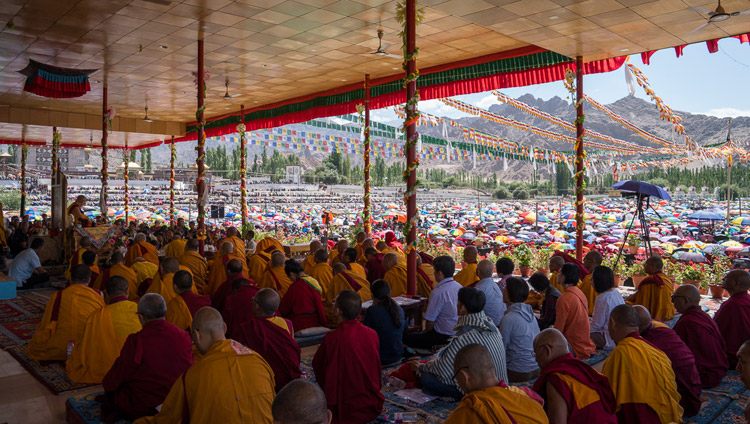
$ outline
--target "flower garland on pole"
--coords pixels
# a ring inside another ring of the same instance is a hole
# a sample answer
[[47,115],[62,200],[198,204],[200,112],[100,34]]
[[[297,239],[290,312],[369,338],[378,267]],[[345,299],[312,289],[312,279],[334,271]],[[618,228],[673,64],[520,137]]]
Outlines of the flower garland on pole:
[[107,200],[108,190],[108,134],[111,129],[112,120],[116,113],[114,107],[107,107],[108,97],[108,91],[106,81],[103,88],[102,109],[102,132],[101,145],[102,149],[101,154],[102,165],[100,173],[101,184],[100,203],[100,214],[106,219],[108,219]]
[[576,140],[575,145],[576,155],[574,164],[576,171],[573,177],[576,183],[575,193],[576,197],[575,203],[576,207],[576,258],[582,261],[583,235],[583,229],[585,224],[584,207],[584,192],[586,187],[586,183],[584,178],[585,172],[585,167],[584,165],[586,156],[583,146],[583,138],[585,131],[583,126],[585,119],[585,115],[583,112],[583,102],[584,102],[582,90],[583,65],[582,56],[576,57],[576,66],[577,72],[573,72],[570,68],[566,70],[564,84],[574,102],[577,117],[575,121],[576,129]]
[[26,166],[28,147],[25,141],[26,129],[26,125],[23,125],[22,129],[21,152],[21,206],[20,210],[21,216],[25,216],[26,206],[26,200],[27,196],[26,189]]
[[127,145],[127,139],[126,142],[125,147],[123,150],[124,174],[124,213],[126,225],[128,224],[129,212],[129,162],[130,158],[129,151]]
[[170,147],[170,221],[173,226],[176,222],[175,205],[175,171],[176,153],[176,149],[174,140],[174,136],[172,136]]
[[363,150],[364,168],[363,173],[364,184],[363,207],[362,215],[363,221],[363,230],[369,238],[371,234],[371,205],[370,170],[371,166],[370,157],[371,148],[370,123],[370,112],[369,107],[370,97],[369,74],[366,74],[364,83],[365,93],[365,105],[357,104],[357,112],[360,116],[360,121],[363,126],[363,134],[364,138],[363,145]]
[[241,206],[241,226],[243,239],[245,236],[247,224],[247,215],[248,215],[246,199],[247,194],[246,183],[246,127],[244,123],[244,105],[241,105],[241,112],[240,114],[242,122],[237,127],[237,131],[240,136],[240,188],[241,200],[240,198]]
[[52,173],[52,179],[56,178],[59,168],[59,151],[61,143],[62,138],[62,134],[57,129],[57,127],[53,127],[52,150],[52,163],[51,167]]
[[204,255],[204,246],[206,238],[205,219],[205,204],[207,200],[203,197],[207,192],[206,188],[205,173],[205,144],[206,140],[205,129],[205,118],[204,114],[206,107],[204,101],[206,97],[206,87],[205,82],[210,78],[210,74],[204,67],[204,39],[198,39],[198,71],[194,74],[197,87],[197,100],[198,108],[196,112],[197,130],[197,134],[198,140],[196,148],[197,156],[196,162],[197,176],[196,183],[197,197],[198,221],[196,238],[200,241],[200,254]]

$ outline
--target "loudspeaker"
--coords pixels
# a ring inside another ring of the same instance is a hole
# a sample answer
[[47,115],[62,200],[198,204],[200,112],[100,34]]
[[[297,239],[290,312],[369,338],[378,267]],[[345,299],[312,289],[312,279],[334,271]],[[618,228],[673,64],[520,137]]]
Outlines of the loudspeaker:
[[211,205],[210,208],[210,217],[213,219],[224,218],[225,216],[225,209],[223,205],[221,206],[215,205]]

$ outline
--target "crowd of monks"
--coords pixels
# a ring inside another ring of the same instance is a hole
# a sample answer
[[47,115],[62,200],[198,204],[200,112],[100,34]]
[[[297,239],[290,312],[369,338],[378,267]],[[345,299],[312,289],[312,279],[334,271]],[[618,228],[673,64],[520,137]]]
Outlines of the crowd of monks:
[[[393,232],[377,243],[360,232],[351,248],[348,241],[313,240],[308,257],[301,261],[285,257],[283,246],[271,237],[260,240],[250,252],[235,228],[229,228],[210,260],[201,255],[199,239],[175,239],[165,247],[163,258],[142,232],[135,236],[127,251],[115,251],[100,270],[88,239],[83,238],[67,272],[68,286],[53,295],[28,346],[28,357],[40,361],[64,361],[70,381],[103,385],[102,418],[107,423],[122,418],[139,423],[217,422],[308,423],[367,423],[377,418],[383,411],[381,347],[386,336],[361,323],[362,303],[373,300],[376,281],[386,281],[392,297],[407,294],[406,254]],[[428,299],[425,332],[403,335],[404,344],[413,348],[447,346],[436,354],[437,361],[453,356],[443,381],[462,398],[447,423],[678,423],[699,412],[701,391],[719,385],[729,368],[738,368],[746,387],[750,387],[750,274],[738,269],[727,274],[723,285],[730,295],[713,318],[701,309],[699,291],[692,285],[673,286],[659,257],[648,258],[644,268],[649,275],[630,298],[610,302],[612,287],[605,284],[612,270],[601,266],[602,256],[592,250],[581,263],[564,254],[552,257],[549,278],[532,277],[533,292],[518,286],[506,257],[495,264],[479,261],[476,247],[466,247],[460,272],[454,274],[453,258],[418,254],[417,295]],[[499,305],[506,316],[523,309],[523,303],[541,307],[541,316],[519,340],[501,340],[510,322],[494,316]],[[539,368],[525,379],[536,378],[532,389],[507,385],[506,364],[525,342],[527,360]],[[316,384],[304,379],[300,366],[301,351],[295,337],[323,336],[312,362]],[[583,361],[603,346],[611,350],[600,373]],[[408,363],[398,373],[420,372],[437,367]],[[591,325],[603,315],[605,328],[596,333]],[[681,314],[673,330],[663,323],[676,315]],[[386,325],[400,326],[397,317]],[[491,279],[495,267],[499,280]]]

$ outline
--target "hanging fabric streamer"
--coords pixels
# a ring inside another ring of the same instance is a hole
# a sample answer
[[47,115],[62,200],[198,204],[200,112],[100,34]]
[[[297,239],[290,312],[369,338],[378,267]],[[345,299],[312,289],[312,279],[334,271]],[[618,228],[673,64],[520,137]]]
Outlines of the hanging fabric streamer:
[[423,151],[421,134],[418,135],[417,146],[417,151],[420,155]]
[[630,96],[635,96],[635,83],[630,69],[627,65],[623,67],[625,74],[625,78],[628,91]]
[[508,168],[507,158],[504,154],[503,156],[503,171],[506,171]]
[[447,140],[447,144],[446,157],[449,164],[451,161],[451,143],[448,137],[447,125],[445,121],[443,121],[442,128],[442,135],[443,139]]

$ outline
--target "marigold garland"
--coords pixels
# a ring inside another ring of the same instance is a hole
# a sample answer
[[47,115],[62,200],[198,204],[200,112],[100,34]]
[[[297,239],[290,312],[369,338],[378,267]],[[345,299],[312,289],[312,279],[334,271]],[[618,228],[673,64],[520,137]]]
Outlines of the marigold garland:
[[[576,200],[575,202],[576,208],[583,207],[584,201],[583,195],[586,187],[586,182],[584,177],[586,169],[585,164],[586,152],[581,156],[576,155],[574,163],[576,169],[581,165],[581,170],[577,172],[573,175],[573,180],[577,182],[580,177],[582,182],[580,186],[577,185],[575,190]],[[576,75],[572,70],[568,69],[565,76],[564,84],[570,95],[576,109],[582,105],[583,99],[579,101],[574,101],[577,89],[574,83]],[[584,228],[585,221],[585,217],[583,213],[576,213],[576,224],[579,229]],[[575,147],[576,152],[578,152],[583,142],[583,136],[586,132],[585,129],[581,136],[576,138]],[[573,123],[577,125],[579,124],[583,125],[586,115],[582,113]],[[577,199],[580,194],[580,200]]]
[[52,164],[51,168],[52,172],[52,178],[55,178],[58,172],[59,168],[59,150],[61,145],[62,137],[61,132],[55,129],[53,132],[52,145]]
[[364,140],[363,143],[363,159],[365,165],[363,171],[364,184],[363,205],[362,215],[363,223],[363,231],[369,236],[371,233],[371,217],[370,204],[371,192],[370,185],[371,181],[370,176],[371,163],[369,159],[371,150],[370,129],[369,122],[366,121],[364,116],[365,106],[361,104],[357,104],[356,109],[359,116],[360,123],[363,127]]
[[126,145],[123,151],[124,173],[124,214],[126,222],[126,226],[128,220],[130,208],[129,207],[129,162],[130,158],[129,151]]
[[202,170],[199,164],[205,163],[205,147],[206,137],[204,129],[206,123],[204,113],[206,107],[204,103],[196,112],[196,118],[198,122],[198,134],[200,134],[197,145],[195,149],[197,153],[196,165],[197,175],[196,184],[197,194],[198,214],[197,219],[200,224],[205,221],[205,208],[201,206],[204,202],[205,168],[204,166]]
[[247,215],[248,215],[246,199],[247,194],[246,183],[246,141],[246,127],[243,122],[237,126],[237,131],[240,136],[240,149],[241,153],[240,158],[240,171],[241,213],[241,222],[243,233],[247,223]]
[[170,221],[173,225],[176,221],[175,204],[175,172],[176,152],[176,148],[174,140],[174,137],[172,137],[172,141],[170,145]]

